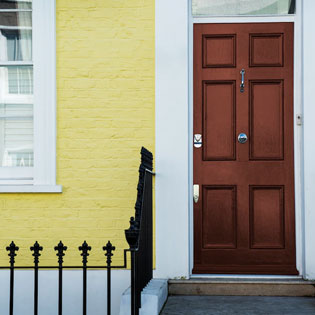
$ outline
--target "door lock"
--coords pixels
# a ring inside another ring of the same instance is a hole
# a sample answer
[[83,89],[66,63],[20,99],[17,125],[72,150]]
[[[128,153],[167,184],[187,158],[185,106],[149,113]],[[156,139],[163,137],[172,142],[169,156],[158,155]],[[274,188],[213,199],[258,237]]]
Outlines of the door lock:
[[202,145],[202,135],[200,134],[195,134],[194,137],[194,147],[196,148],[200,148]]
[[199,199],[199,185],[195,184],[194,186],[193,184],[193,199],[195,203],[197,203]]

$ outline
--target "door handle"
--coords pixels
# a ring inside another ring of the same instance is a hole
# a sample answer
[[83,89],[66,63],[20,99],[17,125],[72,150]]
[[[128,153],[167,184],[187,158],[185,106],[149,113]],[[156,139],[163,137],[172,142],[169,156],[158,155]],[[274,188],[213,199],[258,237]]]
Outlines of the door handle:
[[241,77],[240,92],[242,93],[244,92],[245,84],[245,70],[243,69],[240,71]]
[[197,203],[199,199],[199,185],[195,184],[194,186],[193,184],[193,198],[195,203]]
[[244,133],[240,133],[238,136],[238,142],[242,144],[246,143],[248,139],[247,135]]

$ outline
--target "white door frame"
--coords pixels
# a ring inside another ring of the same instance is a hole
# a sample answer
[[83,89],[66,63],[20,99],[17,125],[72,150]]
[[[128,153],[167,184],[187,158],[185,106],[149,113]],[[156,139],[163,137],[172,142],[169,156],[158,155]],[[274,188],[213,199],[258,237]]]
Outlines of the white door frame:
[[[315,187],[313,183],[315,176],[315,165],[312,161],[315,155],[315,147],[311,141],[315,132],[315,125],[312,120],[315,115],[315,106],[313,102],[313,88],[311,84],[303,84],[304,80],[313,78],[315,71],[315,62],[313,58],[315,51],[315,45],[309,40],[303,40],[311,37],[315,22],[313,16],[315,12],[315,0],[297,0],[297,12],[296,16],[214,17],[192,18],[190,7],[190,0],[156,0],[156,19],[155,23],[156,35],[156,90],[156,186],[156,266],[155,277],[172,278],[190,277],[193,263],[193,232],[192,173],[193,169],[192,150],[193,117],[192,78],[192,60],[193,42],[192,33],[193,23],[215,23],[294,22],[295,26],[294,65],[294,115],[302,114],[304,126],[297,126],[294,119],[295,184],[296,236],[296,246],[297,268],[302,276],[309,279],[315,279],[315,245],[313,241],[315,237],[314,225],[315,217]],[[303,210],[308,205],[308,211]],[[307,61],[307,67],[303,66]]]
[[[296,238],[296,266],[300,275],[303,275],[304,267],[303,258],[302,213],[302,193],[301,186],[303,174],[303,170],[301,167],[301,162],[303,157],[302,146],[302,130],[301,126],[297,126],[295,117],[302,114],[302,87],[301,80],[302,74],[301,70],[302,66],[302,33],[301,20],[302,6],[300,1],[297,1],[296,10],[296,14],[292,15],[278,16],[236,16],[214,17],[207,17],[193,18],[191,11],[191,5],[189,5],[190,12],[189,31],[189,141],[193,144],[193,43],[193,25],[201,23],[260,23],[283,22],[294,22],[294,121],[294,163],[295,185],[295,216]],[[190,273],[193,267],[193,202],[191,197],[189,210],[190,216]],[[193,146],[189,145],[189,181],[191,188],[193,184]]]

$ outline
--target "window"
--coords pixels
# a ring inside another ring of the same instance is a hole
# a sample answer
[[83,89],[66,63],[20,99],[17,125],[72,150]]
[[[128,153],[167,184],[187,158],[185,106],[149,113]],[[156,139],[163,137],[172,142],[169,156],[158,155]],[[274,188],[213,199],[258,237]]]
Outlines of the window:
[[0,99],[0,167],[33,167],[33,74],[32,51],[32,2],[0,1],[0,7],[1,10],[0,15],[1,26],[0,33],[0,59],[1,63],[0,72],[1,91]]
[[192,0],[192,12],[194,16],[211,15],[276,15],[295,14],[295,0]]
[[0,192],[37,192],[58,192],[62,189],[56,185],[55,154],[55,101],[55,0],[0,0],[0,7]]

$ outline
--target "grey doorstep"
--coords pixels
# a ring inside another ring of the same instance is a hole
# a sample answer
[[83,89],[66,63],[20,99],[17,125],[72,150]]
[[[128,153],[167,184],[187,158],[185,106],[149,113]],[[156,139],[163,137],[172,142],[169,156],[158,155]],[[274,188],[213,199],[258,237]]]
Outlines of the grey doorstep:
[[274,296],[315,297],[315,281],[306,281],[301,279],[279,280],[265,280],[259,279],[255,280],[251,279],[215,279],[193,278],[188,280],[169,280],[169,295],[201,295],[224,296],[228,295],[235,296]]

